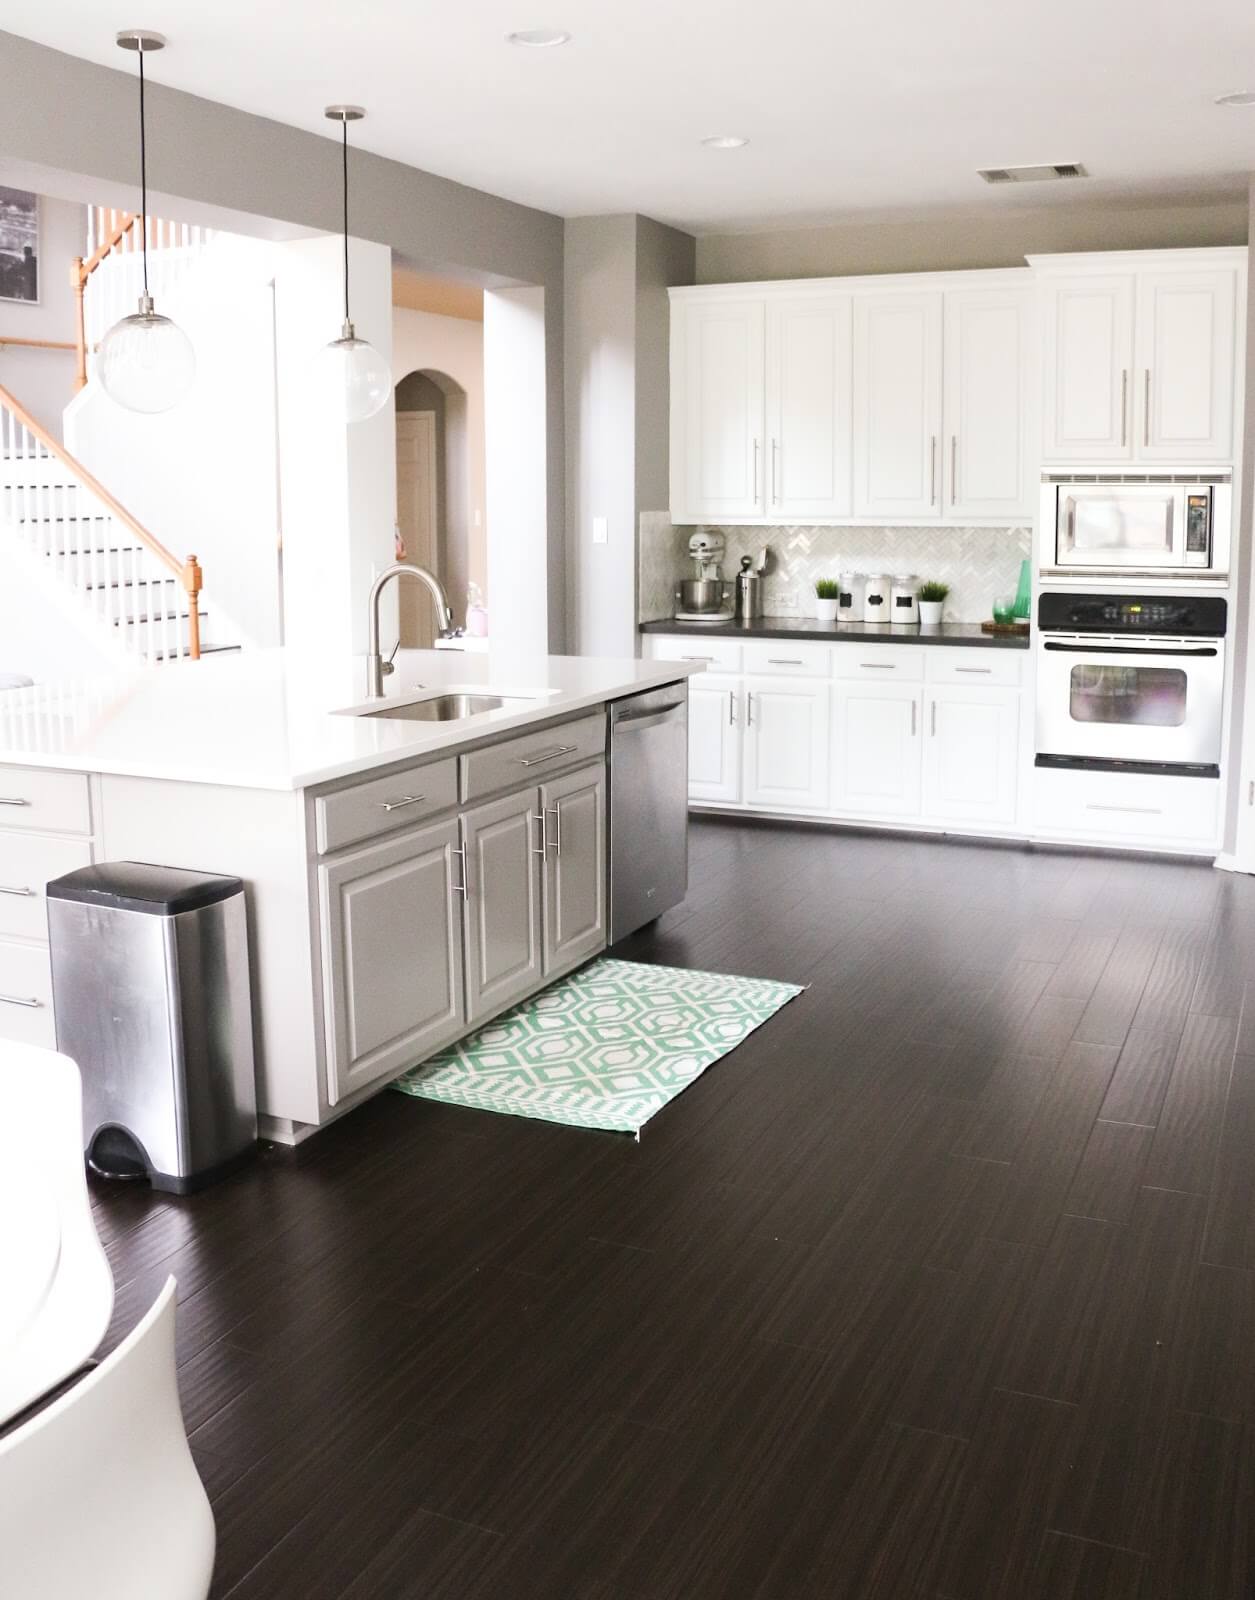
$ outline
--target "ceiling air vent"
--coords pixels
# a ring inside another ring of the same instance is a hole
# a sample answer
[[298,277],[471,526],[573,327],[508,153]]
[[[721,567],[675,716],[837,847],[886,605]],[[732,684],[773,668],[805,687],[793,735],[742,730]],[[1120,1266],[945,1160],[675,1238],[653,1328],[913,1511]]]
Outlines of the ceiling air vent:
[[1055,163],[981,169],[978,174],[984,181],[991,184],[1022,183],[1079,178],[1087,176],[1084,166],[1078,162]]

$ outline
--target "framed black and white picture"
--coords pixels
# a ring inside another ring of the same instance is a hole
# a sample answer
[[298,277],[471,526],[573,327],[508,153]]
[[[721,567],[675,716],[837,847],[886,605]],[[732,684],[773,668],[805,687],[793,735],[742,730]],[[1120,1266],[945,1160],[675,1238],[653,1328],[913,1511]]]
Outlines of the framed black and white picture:
[[39,301],[38,257],[39,253],[39,197],[31,192],[0,186],[0,300],[21,302],[33,304]]

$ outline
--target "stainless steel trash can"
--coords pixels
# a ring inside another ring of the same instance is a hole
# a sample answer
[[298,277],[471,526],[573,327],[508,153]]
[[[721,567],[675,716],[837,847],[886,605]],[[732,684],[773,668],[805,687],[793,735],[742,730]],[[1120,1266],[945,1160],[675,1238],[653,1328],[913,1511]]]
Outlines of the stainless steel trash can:
[[182,1194],[201,1187],[244,1158],[256,1143],[257,1128],[251,1003],[243,884],[240,879],[132,862],[118,862],[81,868],[47,884],[54,1017],[58,1048],[78,1063],[83,1079],[84,1149],[89,1166],[107,1177],[148,1177],[154,1188]]

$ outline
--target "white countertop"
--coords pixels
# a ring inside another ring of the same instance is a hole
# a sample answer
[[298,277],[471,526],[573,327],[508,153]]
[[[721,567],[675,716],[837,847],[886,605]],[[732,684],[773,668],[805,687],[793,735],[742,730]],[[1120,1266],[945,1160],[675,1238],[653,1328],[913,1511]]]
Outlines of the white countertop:
[[451,722],[423,722],[337,714],[366,704],[364,657],[328,663],[267,649],[157,666],[93,684],[51,685],[0,692],[0,763],[248,788],[294,790],[445,750],[676,680],[701,668],[678,662],[407,650],[398,653],[395,672],[384,681],[387,700],[419,698],[424,692],[459,689],[525,697],[518,703]]

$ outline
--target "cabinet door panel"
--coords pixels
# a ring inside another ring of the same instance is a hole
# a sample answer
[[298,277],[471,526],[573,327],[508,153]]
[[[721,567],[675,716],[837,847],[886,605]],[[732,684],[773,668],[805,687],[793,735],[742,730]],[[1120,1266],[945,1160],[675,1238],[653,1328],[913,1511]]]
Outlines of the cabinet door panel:
[[601,762],[541,786],[541,800],[546,820],[547,855],[545,861],[543,907],[545,971],[550,972],[596,954],[606,945],[606,907],[605,768]]
[[467,895],[465,915],[467,1010],[471,1024],[502,1010],[539,985],[542,975],[539,795],[535,788],[482,805],[462,815],[462,838],[466,851]]
[[450,821],[385,843],[364,848],[319,868],[329,1073],[328,1094],[331,1105],[366,1084],[409,1068],[457,1036],[464,1027],[461,933],[456,888],[459,880],[457,823]]
[[1029,405],[1031,371],[1032,293],[1031,289],[952,291],[945,300],[945,507],[947,518],[964,521],[972,519],[1003,520],[1033,517],[1033,498],[1029,464]]
[[767,389],[768,401],[767,488],[769,514],[787,519],[845,517],[851,512],[851,300],[847,294],[830,297],[769,303],[767,322]]
[[1044,457],[1067,462],[1126,459],[1132,455],[1133,425],[1133,341],[1134,279],[1129,273],[1047,279],[1043,289],[1044,333]]
[[1147,271],[1139,274],[1137,322],[1138,363],[1136,453],[1143,459],[1195,462],[1231,460],[1233,451],[1234,349],[1237,274],[1232,267],[1197,272]]
[[921,691],[905,685],[852,682],[840,684],[835,691],[832,762],[833,809],[873,818],[917,815],[920,809],[921,781]]
[[858,515],[927,517],[940,515],[941,469],[940,459],[942,343],[942,295],[938,292],[856,295],[854,308],[855,508]]
[[802,681],[761,677],[746,679],[745,803],[749,806],[795,810],[822,810],[827,807],[829,768],[829,685]]
[[678,426],[673,438],[673,510],[683,517],[714,521],[724,517],[755,517],[764,515],[766,477],[763,450],[765,420],[764,303],[760,300],[684,304],[680,317],[682,336],[676,348],[677,369],[673,370],[673,406]]
[[741,761],[742,739],[739,680],[715,678],[704,675],[689,680],[689,795],[691,800],[735,804],[741,801]]
[[991,689],[968,690],[955,686],[928,690],[925,707],[928,726],[924,754],[924,814],[932,818],[980,823],[1011,823],[1015,819],[1019,716],[1019,691]]

